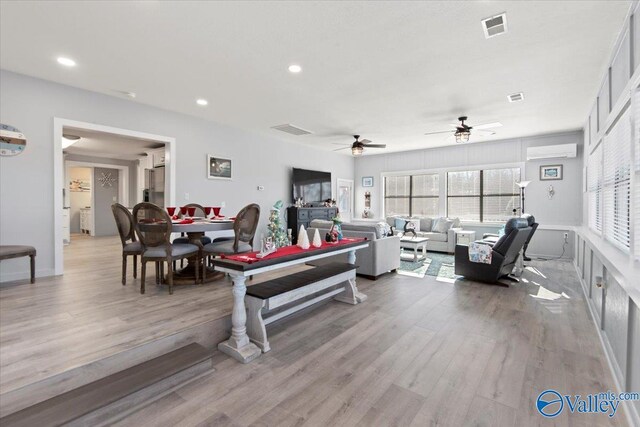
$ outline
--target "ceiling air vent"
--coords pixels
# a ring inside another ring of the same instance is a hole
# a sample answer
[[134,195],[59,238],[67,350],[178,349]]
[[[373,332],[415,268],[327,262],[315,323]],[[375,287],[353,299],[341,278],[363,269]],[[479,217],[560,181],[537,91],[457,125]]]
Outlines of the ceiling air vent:
[[521,91],[520,93],[515,93],[507,96],[510,103],[521,101],[524,99],[524,95]]
[[506,12],[498,15],[485,19],[481,21],[485,36],[487,39],[507,32]]
[[272,129],[278,130],[287,133],[298,136],[303,135],[311,134],[311,132],[292,125],[290,124],[282,124],[284,125],[273,126]]

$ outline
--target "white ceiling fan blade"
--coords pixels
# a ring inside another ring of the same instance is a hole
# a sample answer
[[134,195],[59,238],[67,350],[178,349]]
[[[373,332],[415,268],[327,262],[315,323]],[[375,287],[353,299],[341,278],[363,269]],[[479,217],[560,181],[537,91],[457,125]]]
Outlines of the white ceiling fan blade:
[[367,144],[371,144],[369,143],[373,142],[367,139],[363,139],[359,141],[361,143],[366,145]]
[[493,123],[489,123],[473,126],[474,131],[475,130],[489,129],[492,128],[501,127],[503,126],[502,123],[498,122],[491,122]]
[[333,142],[330,144],[335,145],[345,146],[345,143],[343,142]]
[[386,148],[386,144],[370,144],[365,147],[367,148]]
[[350,149],[352,147],[350,146],[346,146],[344,147],[332,150],[333,151],[338,151],[346,149]]
[[425,133],[424,135],[430,135],[446,133],[452,133],[456,131],[451,130],[447,130],[445,131],[441,131]]
[[476,132],[477,133],[489,135],[492,135],[496,133],[496,132],[491,130],[477,129],[473,128],[471,131],[472,133]]

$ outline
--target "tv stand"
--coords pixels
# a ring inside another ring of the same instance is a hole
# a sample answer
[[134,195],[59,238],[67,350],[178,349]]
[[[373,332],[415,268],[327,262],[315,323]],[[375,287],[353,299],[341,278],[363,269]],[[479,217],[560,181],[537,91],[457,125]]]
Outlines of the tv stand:
[[338,211],[337,207],[308,207],[300,208],[293,206],[288,208],[287,209],[287,228],[292,229],[292,238],[293,244],[296,244],[300,225],[304,225],[306,230],[313,219],[331,220],[336,216]]

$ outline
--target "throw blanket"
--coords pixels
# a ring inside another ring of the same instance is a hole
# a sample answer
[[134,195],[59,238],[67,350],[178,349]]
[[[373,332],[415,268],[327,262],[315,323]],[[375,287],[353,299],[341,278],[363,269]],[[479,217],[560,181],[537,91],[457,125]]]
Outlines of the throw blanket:
[[492,247],[486,244],[482,243],[473,242],[469,244],[469,259],[471,262],[480,263],[491,264],[492,260]]

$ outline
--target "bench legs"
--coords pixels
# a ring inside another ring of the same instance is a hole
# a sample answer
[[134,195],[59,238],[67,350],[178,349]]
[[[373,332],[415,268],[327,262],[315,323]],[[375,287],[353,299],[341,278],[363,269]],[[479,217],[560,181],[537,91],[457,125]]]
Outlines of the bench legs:
[[[366,301],[367,297],[368,296],[358,291],[356,283],[355,275],[354,273],[354,277],[349,279],[345,284],[345,293],[334,297],[335,300],[354,305]],[[354,265],[356,261],[356,251],[350,251],[348,254],[348,263]]]
[[262,309],[266,306],[265,301],[257,298],[248,297],[244,300],[247,305],[247,334],[252,342],[258,346],[263,352],[267,352],[270,350],[270,346],[267,337],[265,322],[262,316]]
[[30,255],[30,280],[31,284],[34,284],[35,282],[35,254],[31,254],[33,255]]
[[240,275],[232,274],[233,286],[232,292],[234,300],[232,315],[232,324],[231,335],[228,340],[218,344],[218,349],[224,353],[243,363],[248,363],[261,355],[261,350],[255,345],[248,340],[246,324],[247,318],[245,305],[246,283],[245,285],[246,277]]

